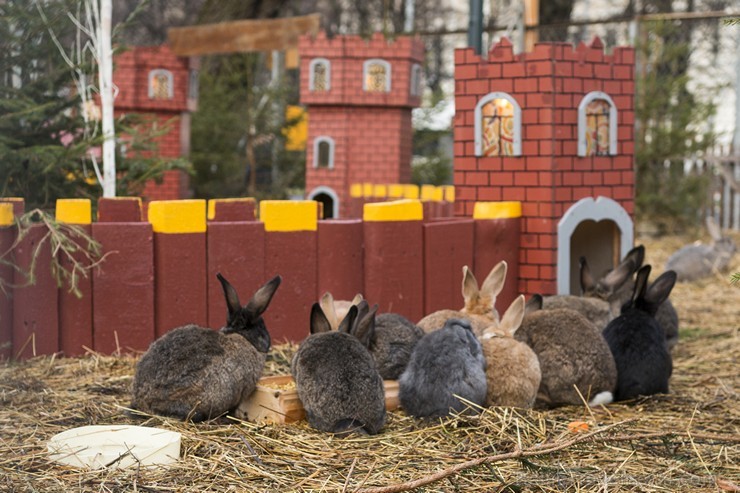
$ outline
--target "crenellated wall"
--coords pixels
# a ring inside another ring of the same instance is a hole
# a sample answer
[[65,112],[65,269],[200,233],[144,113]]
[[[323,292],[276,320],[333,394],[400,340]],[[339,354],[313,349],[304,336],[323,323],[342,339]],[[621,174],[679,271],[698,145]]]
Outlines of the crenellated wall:
[[[493,47],[484,59],[469,48],[455,50],[454,180],[456,195],[455,207],[457,216],[470,217],[477,201],[521,201],[522,227],[519,288],[521,292],[551,294],[558,290],[558,259],[562,264],[570,259],[569,239],[558,238],[558,224],[566,213],[581,199],[604,197],[614,200],[630,217],[634,212],[634,62],[634,49],[630,47],[614,47],[612,54],[606,54],[598,37],[589,46],[581,43],[575,48],[570,43],[538,43],[531,52],[514,54],[511,43],[505,38]],[[520,155],[476,156],[476,105],[490,93],[504,93],[512,97],[521,108]],[[579,156],[579,105],[593,90],[608,95],[616,107],[615,149],[607,155]],[[611,258],[605,260],[605,268],[614,264]],[[632,232],[622,231],[622,236],[629,235],[630,242]],[[615,251],[610,257],[618,258],[621,252]]]
[[[155,201],[149,204],[145,222],[139,198],[99,199],[97,220],[92,222],[89,200],[59,200],[56,208],[57,220],[83,227],[101,246],[105,259],[89,278],[80,278],[81,299],[58,287],[50,272],[51,249],[46,245],[37,268],[37,284],[0,293],[0,358],[14,357],[25,358],[42,354],[79,355],[89,349],[108,354],[119,351],[143,351],[155,339],[174,327],[191,323],[218,328],[225,323],[226,309],[216,272],[221,272],[237,289],[243,303],[265,282],[279,273],[284,280],[264,317],[274,341],[299,341],[308,335],[310,306],[329,289],[337,299],[349,299],[359,292],[383,311],[399,312],[415,322],[433,310],[462,306],[461,284],[463,264],[470,266],[481,281],[499,260],[508,260],[510,276],[516,279],[519,221],[517,213],[502,214],[493,203],[489,213],[470,218],[425,219],[423,202],[414,199],[364,204],[364,219],[320,220],[316,201],[263,201],[259,203],[260,220],[256,220],[254,199]],[[0,246],[11,245],[15,237],[14,217],[23,212],[23,201],[0,199]],[[32,249],[46,231],[38,225],[20,243],[13,258],[21,268],[29,267]],[[4,283],[19,284],[21,277],[10,269],[0,268]],[[517,294],[515,282],[500,297],[500,306],[506,306]]]

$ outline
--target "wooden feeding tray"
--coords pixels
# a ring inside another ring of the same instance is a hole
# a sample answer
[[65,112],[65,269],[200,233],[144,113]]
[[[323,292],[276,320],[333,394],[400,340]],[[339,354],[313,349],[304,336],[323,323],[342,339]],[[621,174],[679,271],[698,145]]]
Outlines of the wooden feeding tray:
[[[235,412],[235,416],[239,419],[258,422],[282,424],[295,422],[305,418],[305,412],[297,392],[292,376],[288,375],[278,375],[280,376],[263,377],[258,381],[255,391],[247,398],[241,402]],[[390,411],[399,408],[398,384],[396,380],[384,380],[386,409]]]

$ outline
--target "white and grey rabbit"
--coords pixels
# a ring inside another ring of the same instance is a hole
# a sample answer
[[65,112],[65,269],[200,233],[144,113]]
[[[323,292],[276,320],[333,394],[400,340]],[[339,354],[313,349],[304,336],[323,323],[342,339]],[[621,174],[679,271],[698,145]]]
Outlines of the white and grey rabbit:
[[218,331],[191,324],[173,329],[155,341],[137,363],[132,388],[132,408],[144,412],[199,421],[219,416],[231,411],[246,397],[253,392],[263,370],[266,354],[270,350],[271,340],[262,316],[281,282],[281,276],[276,276],[257,290],[245,306],[241,305],[236,291],[220,273],[216,274],[223,287],[228,311],[227,324]]
[[[613,315],[612,319],[619,315],[622,305],[631,299],[635,287],[634,274],[643,264],[645,253],[645,246],[639,245],[631,250],[624,258],[616,268],[598,279],[594,278],[584,256],[580,260],[580,278],[583,295],[604,300],[610,304]],[[656,319],[664,330],[669,350],[672,350],[677,345],[679,337],[679,321],[678,314],[670,299],[666,299],[658,308],[656,315]],[[622,274],[629,272],[628,278],[622,282]]]
[[622,308],[620,316],[614,319],[604,330],[603,334],[615,359],[618,377],[615,399],[620,400],[630,399],[639,395],[651,395],[657,393],[667,393],[669,389],[669,379],[672,373],[672,361],[662,329],[655,319],[655,314],[659,305],[668,297],[676,281],[676,272],[666,271],[648,287],[648,279],[651,269],[650,265],[645,265],[638,271],[633,296]]
[[361,293],[357,293],[352,300],[335,300],[331,292],[327,291],[321,298],[319,303],[333,330],[337,330],[340,323],[345,317],[350,307],[354,305],[358,305],[363,299],[363,295]]
[[480,288],[472,270],[463,265],[462,293],[464,302],[463,308],[459,310],[449,309],[438,310],[425,316],[416,324],[426,333],[442,328],[447,320],[453,318],[469,320],[475,334],[480,335],[484,329],[492,323],[498,323],[499,315],[495,308],[496,300],[504,286],[508,267],[506,261],[500,261],[490,271]]
[[[362,341],[368,341],[367,332],[374,311],[366,311],[367,301],[362,301],[358,306],[352,305],[336,331],[332,330],[330,323],[318,303],[314,304],[311,311],[310,328],[311,335],[302,342],[291,363],[291,372],[296,384],[297,393],[304,407],[308,424],[317,430],[340,434],[356,432],[376,435],[384,426],[386,418],[385,395],[383,382],[372,356]],[[358,307],[367,314],[363,319],[357,320]]]
[[448,319],[442,329],[425,334],[415,347],[410,361],[399,379],[399,398],[401,406],[411,415],[420,418],[445,416],[451,413],[464,411],[468,405],[466,401],[480,406],[484,405],[487,391],[486,376],[486,362],[480,343],[474,334],[470,323],[463,319]]
[[675,271],[678,282],[691,282],[708,277],[714,273],[726,271],[737,249],[733,240],[729,237],[724,237],[719,226],[711,215],[706,217],[706,225],[712,240],[711,245],[696,244],[688,245],[683,247],[671,255],[665,265],[665,269]]

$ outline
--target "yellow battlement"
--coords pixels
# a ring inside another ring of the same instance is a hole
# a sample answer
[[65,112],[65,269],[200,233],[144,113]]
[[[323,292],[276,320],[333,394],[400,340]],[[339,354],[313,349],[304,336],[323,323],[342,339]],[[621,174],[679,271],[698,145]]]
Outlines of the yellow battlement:
[[364,220],[369,222],[390,221],[404,221],[423,220],[423,207],[419,200],[404,199],[390,202],[370,203],[364,204],[363,213]]
[[260,202],[260,219],[264,223],[265,231],[292,232],[293,231],[316,231],[318,222],[318,202],[311,200],[294,201],[276,200],[264,200]]
[[153,201],[149,204],[148,211],[148,219],[152,226],[154,232],[161,233],[170,233],[174,234],[183,233],[201,233],[206,231],[206,200],[197,199],[195,200],[181,200]]

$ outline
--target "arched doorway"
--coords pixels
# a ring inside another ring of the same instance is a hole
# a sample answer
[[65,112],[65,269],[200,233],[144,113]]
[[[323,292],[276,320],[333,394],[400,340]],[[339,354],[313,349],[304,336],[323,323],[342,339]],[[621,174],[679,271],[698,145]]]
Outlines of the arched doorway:
[[321,186],[312,190],[308,195],[308,199],[317,201],[323,205],[323,219],[339,218],[339,199],[335,191],[329,187]]
[[579,265],[579,257],[585,256],[593,273],[598,276],[613,268],[633,246],[634,236],[633,222],[626,210],[614,200],[606,197],[599,197],[595,199],[589,197],[580,200],[568,209],[558,224],[557,289],[558,294],[580,294]]

